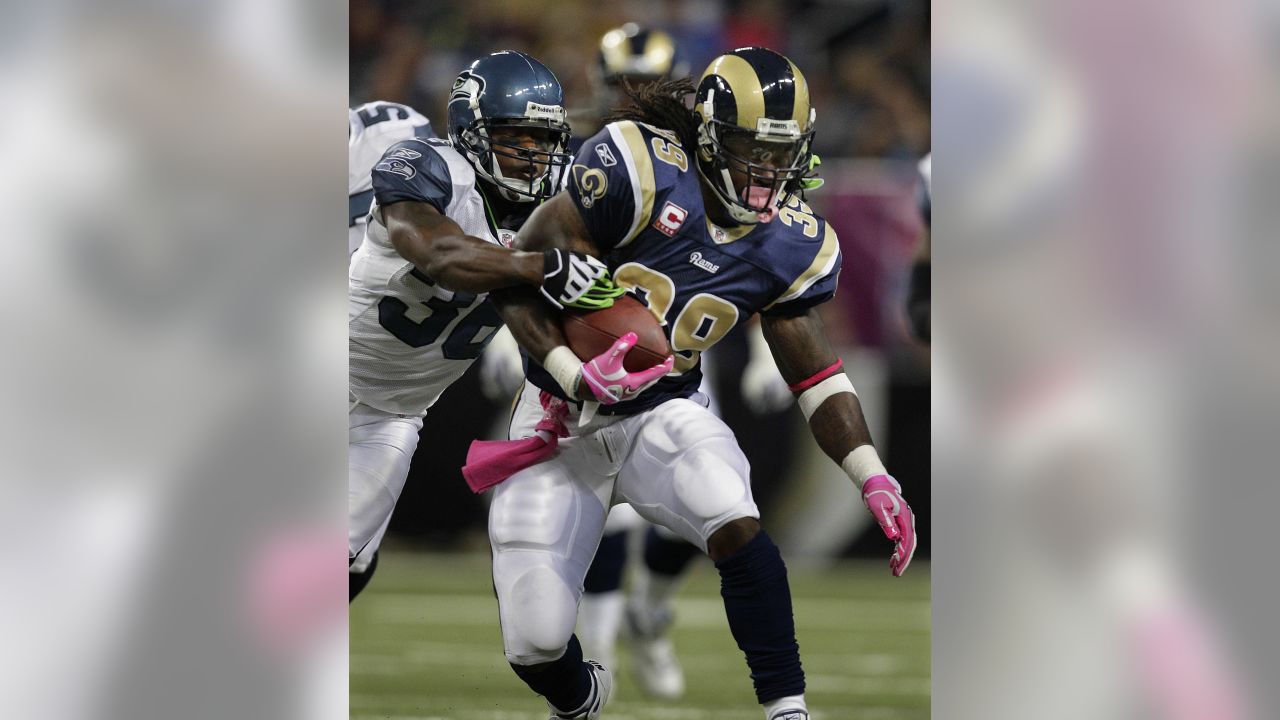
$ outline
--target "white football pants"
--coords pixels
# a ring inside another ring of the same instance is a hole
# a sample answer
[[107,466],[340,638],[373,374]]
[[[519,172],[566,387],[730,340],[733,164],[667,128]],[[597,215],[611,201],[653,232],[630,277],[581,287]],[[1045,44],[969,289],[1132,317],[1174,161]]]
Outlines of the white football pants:
[[403,416],[384,412],[355,401],[349,411],[349,559],[366,567],[381,540],[404,486],[423,422],[423,416]]
[[[759,516],[749,485],[749,466],[730,429],[705,407],[688,399],[669,400],[653,410],[627,417],[599,416],[579,429],[576,413],[568,420],[572,437],[561,439],[556,457],[519,472],[496,487],[488,521],[493,556],[493,570],[506,656],[510,662],[528,666],[560,658],[573,632],[584,578],[600,540],[609,507],[627,501],[644,519],[669,529],[705,551],[708,537],[733,519]],[[528,437],[542,415],[537,388],[526,382],[512,419],[510,438]]]

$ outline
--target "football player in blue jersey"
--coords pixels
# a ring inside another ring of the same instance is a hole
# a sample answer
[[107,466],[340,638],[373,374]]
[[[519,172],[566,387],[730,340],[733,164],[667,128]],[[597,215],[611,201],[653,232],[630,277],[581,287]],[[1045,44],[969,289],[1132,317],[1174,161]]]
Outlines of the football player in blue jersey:
[[[370,174],[373,198],[364,239],[350,260],[349,278],[349,563],[373,555],[404,485],[425,413],[478,356],[502,322],[485,295],[489,290],[520,285],[531,287],[552,306],[592,309],[608,306],[619,293],[602,261],[575,250],[552,248],[535,252],[509,249],[511,239],[533,209],[559,187],[559,177],[570,157],[565,151],[569,135],[561,86],[549,69],[524,53],[500,52],[475,60],[455,81],[448,105],[448,139],[413,137],[389,146]],[[638,387],[669,369],[661,365],[633,382]],[[352,600],[368,577],[354,577],[351,583]]]
[[625,102],[624,83],[636,87],[653,82],[688,77],[690,69],[673,37],[660,29],[629,22],[605,32],[599,42],[594,63],[588,69],[592,92],[591,105],[583,111],[571,111],[575,133],[575,150],[600,129],[611,111]]
[[815,308],[834,295],[841,259],[835,231],[803,202],[815,118],[804,77],[791,61],[764,48],[741,48],[714,59],[696,86],[695,110],[687,110],[683,98],[695,89],[687,80],[661,83],[633,91],[630,104],[576,154],[568,189],[542,205],[523,226],[514,246],[524,250],[570,249],[599,257],[613,270],[615,281],[639,297],[661,318],[676,359],[673,370],[649,389],[620,384],[607,394],[589,390],[602,374],[585,377],[583,362],[567,347],[555,314],[535,291],[514,286],[492,294],[501,314],[530,358],[528,381],[512,416],[511,437],[527,437],[547,422],[549,396],[560,398],[566,436],[554,457],[516,471],[495,487],[489,522],[494,578],[506,655],[516,673],[550,705],[551,718],[597,719],[612,687],[607,671],[584,658],[573,628],[583,580],[611,505],[622,501],[705,551],[716,564],[731,632],[744,653],[766,720],[808,720],[785,565],[761,523],[751,492],[747,462],[728,427],[706,408],[699,392],[699,357],[737,324],[760,313],[766,339],[821,449],[845,470],[895,548],[889,565],[895,576],[907,570],[916,546],[913,514],[877,455],[853,387],[827,340]]

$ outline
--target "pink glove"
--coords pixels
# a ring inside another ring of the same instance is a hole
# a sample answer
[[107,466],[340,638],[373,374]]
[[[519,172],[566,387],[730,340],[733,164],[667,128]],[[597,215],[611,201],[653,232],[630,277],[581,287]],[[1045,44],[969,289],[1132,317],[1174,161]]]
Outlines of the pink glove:
[[881,527],[887,538],[895,542],[895,551],[889,563],[894,577],[900,576],[905,572],[914,554],[917,544],[914,517],[911,509],[901,494],[901,486],[889,475],[876,475],[867,479],[863,485],[862,492],[864,502]]
[[582,377],[600,403],[608,405],[632,399],[657,382],[673,368],[674,357],[669,355],[663,363],[639,372],[627,372],[623,365],[626,354],[637,342],[638,336],[633,332],[629,332],[616,340],[610,349],[583,364]]

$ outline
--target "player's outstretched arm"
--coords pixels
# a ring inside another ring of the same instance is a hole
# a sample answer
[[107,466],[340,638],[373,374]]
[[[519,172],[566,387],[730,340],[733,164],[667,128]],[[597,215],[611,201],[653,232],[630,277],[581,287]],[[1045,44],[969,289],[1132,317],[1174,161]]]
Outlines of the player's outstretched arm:
[[[673,358],[669,357],[666,362],[639,373],[628,373],[622,369],[622,358],[634,343],[634,338],[623,337],[602,355],[584,364],[569,348],[561,329],[558,315],[546,301],[547,296],[527,287],[511,287],[495,291],[491,298],[517,342],[551,374],[571,398],[611,403],[631,398],[656,382],[671,369]],[[519,251],[535,252],[568,251],[593,257],[600,254],[568,194],[561,193],[540,206],[531,216],[517,235],[513,245]]]
[[425,202],[401,201],[379,208],[391,242],[398,253],[435,281],[452,290],[468,292],[485,292],[497,288],[524,284],[536,286],[543,281],[543,258],[540,253],[514,252],[476,237],[468,236],[456,222]]
[[762,316],[762,330],[784,378],[793,392],[815,438],[822,450],[844,469],[859,489],[867,506],[896,548],[889,565],[895,576],[900,576],[910,563],[916,547],[914,516],[902,495],[900,486],[886,471],[876,452],[855,391],[827,339],[816,309],[811,308],[802,314],[791,316]]
[[591,309],[609,304],[621,291],[616,289],[604,264],[587,254],[551,249],[545,252],[514,251],[466,234],[457,223],[428,203],[402,200],[379,208],[392,244],[398,253],[435,281],[452,290],[476,293],[520,285],[539,287],[547,298],[558,305]]

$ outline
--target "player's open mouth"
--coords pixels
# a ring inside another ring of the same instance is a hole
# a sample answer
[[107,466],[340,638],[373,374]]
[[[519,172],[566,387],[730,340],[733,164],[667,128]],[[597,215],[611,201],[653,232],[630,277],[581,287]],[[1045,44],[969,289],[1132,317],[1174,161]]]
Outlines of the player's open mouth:
[[770,188],[758,186],[751,186],[743,191],[743,201],[752,209],[756,211],[759,222],[764,223],[770,222],[777,213],[776,201],[777,191]]

